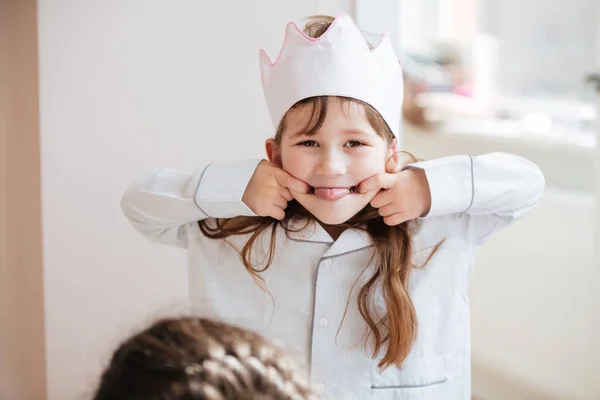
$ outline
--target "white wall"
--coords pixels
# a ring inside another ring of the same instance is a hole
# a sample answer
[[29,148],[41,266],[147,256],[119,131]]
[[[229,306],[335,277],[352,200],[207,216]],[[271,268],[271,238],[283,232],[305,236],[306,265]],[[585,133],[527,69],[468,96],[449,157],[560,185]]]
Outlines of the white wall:
[[47,370],[49,400],[81,398],[94,384],[100,367],[121,336],[159,314],[186,311],[187,289],[184,251],[149,244],[132,230],[121,213],[118,200],[129,183],[144,169],[161,165],[190,169],[205,162],[263,156],[263,140],[272,133],[262,95],[257,61],[259,46],[276,53],[283,40],[284,25],[288,20],[323,12],[336,14],[353,3],[345,0],[168,1],[149,0],[80,2],[75,0],[39,0],[39,33],[41,138]]

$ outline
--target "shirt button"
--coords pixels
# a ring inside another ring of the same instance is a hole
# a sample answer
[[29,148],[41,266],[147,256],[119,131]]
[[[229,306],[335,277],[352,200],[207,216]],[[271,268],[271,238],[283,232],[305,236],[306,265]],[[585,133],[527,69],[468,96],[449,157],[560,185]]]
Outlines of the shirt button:
[[327,259],[325,260],[324,260],[323,264],[326,266],[330,266],[332,263],[331,259]]
[[321,383],[317,383],[316,386],[316,390],[319,392],[324,392],[325,390],[325,384]]
[[328,324],[328,320],[325,318],[321,318],[319,321],[319,325],[322,327],[326,327]]

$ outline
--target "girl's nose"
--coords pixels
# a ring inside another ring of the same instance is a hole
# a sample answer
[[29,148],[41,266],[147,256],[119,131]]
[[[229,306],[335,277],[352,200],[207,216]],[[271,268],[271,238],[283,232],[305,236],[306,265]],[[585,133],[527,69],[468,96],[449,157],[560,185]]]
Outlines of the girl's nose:
[[332,151],[324,152],[320,158],[316,170],[317,174],[323,175],[328,177],[332,177],[336,176],[343,175],[347,172],[346,164],[343,156]]

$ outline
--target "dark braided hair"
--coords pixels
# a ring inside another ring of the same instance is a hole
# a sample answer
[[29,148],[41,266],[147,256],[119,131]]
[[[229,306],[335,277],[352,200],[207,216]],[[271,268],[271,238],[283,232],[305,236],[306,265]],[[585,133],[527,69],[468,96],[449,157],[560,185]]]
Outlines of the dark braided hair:
[[278,349],[259,335],[249,331],[209,319],[186,317],[160,320],[127,340],[118,347],[103,375],[93,400],[223,400],[228,399],[249,400],[254,399],[277,400],[295,400],[318,399],[311,390],[305,375]]

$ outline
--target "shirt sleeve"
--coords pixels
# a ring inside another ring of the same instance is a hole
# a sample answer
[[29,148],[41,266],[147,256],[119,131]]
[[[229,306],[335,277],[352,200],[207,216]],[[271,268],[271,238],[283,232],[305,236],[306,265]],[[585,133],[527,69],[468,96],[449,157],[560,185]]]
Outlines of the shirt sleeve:
[[503,153],[492,153],[474,157],[462,155],[411,164],[410,167],[424,170],[429,184],[431,195],[431,207],[428,214],[422,218],[431,218],[452,215],[453,230],[467,240],[481,244],[493,233],[507,226],[525,215],[541,202],[545,185],[545,179],[539,168],[532,162],[519,156]]
[[239,216],[256,216],[242,201],[243,194],[260,160],[248,160],[241,162],[227,162],[211,164],[197,168],[192,175],[169,168],[157,168],[143,174],[128,187],[121,199],[122,210],[135,229],[152,242],[187,247],[186,225],[207,218],[229,218]]

